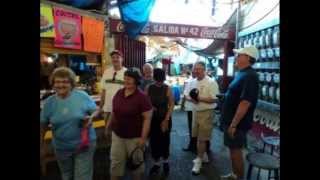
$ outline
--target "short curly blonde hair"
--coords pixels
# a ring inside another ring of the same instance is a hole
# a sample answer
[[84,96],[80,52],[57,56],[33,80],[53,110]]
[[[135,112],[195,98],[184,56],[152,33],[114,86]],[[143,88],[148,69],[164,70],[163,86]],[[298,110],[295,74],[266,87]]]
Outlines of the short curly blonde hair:
[[72,88],[74,88],[76,84],[76,76],[74,72],[69,68],[65,67],[58,67],[60,68],[56,68],[51,75],[50,80],[51,85],[55,84],[54,83],[54,79],[58,77],[59,78],[68,78],[71,84]]

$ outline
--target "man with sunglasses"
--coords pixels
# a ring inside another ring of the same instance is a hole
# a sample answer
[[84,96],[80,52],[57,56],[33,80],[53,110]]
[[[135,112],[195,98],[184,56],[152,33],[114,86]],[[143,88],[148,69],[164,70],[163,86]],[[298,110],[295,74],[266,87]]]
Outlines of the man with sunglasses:
[[[107,125],[107,121],[110,120],[110,116],[112,111],[112,101],[113,97],[119,89],[123,88],[124,77],[124,73],[127,69],[126,68],[122,66],[123,60],[123,55],[121,51],[117,50],[113,50],[110,54],[111,58],[112,66],[110,67],[105,70],[101,80],[101,88],[102,90],[101,95],[101,99],[99,107],[100,107],[100,111],[102,111],[104,116],[105,122]],[[109,133],[106,129],[105,134],[108,138]]]

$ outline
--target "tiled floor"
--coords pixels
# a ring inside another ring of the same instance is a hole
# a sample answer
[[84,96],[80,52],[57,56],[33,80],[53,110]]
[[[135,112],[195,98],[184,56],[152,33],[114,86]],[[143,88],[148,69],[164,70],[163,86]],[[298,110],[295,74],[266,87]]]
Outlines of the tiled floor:
[[[229,173],[231,167],[229,159],[229,151],[223,144],[223,135],[219,128],[214,129],[211,141],[211,162],[203,167],[201,175],[197,176],[191,175],[192,161],[195,157],[195,155],[191,153],[182,151],[182,148],[186,146],[189,140],[187,126],[186,113],[176,109],[173,116],[173,125],[171,135],[171,145],[170,150],[171,154],[170,159],[170,175],[166,178],[162,177],[160,172],[159,176],[149,177],[147,175],[151,165],[151,160],[149,155],[147,159],[146,166],[145,179],[153,179],[157,180],[160,179],[183,180],[219,180],[221,175]],[[95,167],[94,180],[106,180],[110,179],[109,174],[109,161],[107,155],[108,153],[97,149],[95,156]],[[56,163],[49,164],[48,171],[48,175],[45,177],[41,177],[42,180],[60,180],[60,177]],[[261,146],[261,143],[255,139],[249,136],[248,139],[248,150],[253,146]],[[260,179],[263,180],[267,179],[267,172],[261,171]],[[256,180],[256,169],[253,172],[252,180]],[[127,174],[124,179],[130,179]],[[246,171],[248,166],[246,162]],[[245,150],[245,154],[249,151]]]

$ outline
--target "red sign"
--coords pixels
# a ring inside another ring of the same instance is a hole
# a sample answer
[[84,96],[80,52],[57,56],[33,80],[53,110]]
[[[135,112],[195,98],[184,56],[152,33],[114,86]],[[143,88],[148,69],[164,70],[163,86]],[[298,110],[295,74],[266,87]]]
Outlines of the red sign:
[[[218,27],[197,26],[189,25],[174,24],[160,23],[149,22],[145,27],[140,34],[143,35],[153,35],[164,36],[185,37],[193,38],[214,39],[229,39],[229,29]],[[119,20],[114,19],[110,19],[110,28],[112,33],[119,33],[124,32],[124,27],[123,23]]]
[[81,16],[75,13],[59,8],[54,7],[54,16],[55,28],[56,36],[54,42],[55,47],[59,47],[75,49],[81,49]]

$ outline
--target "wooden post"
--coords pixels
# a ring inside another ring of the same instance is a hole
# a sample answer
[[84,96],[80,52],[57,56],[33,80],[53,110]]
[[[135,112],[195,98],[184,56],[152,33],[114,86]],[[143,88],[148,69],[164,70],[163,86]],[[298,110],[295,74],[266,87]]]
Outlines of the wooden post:
[[102,52],[101,64],[102,72],[104,72],[104,70],[105,70],[107,66],[111,65],[111,58],[109,54],[109,38],[107,33],[109,32],[105,31],[104,42],[104,44]]

